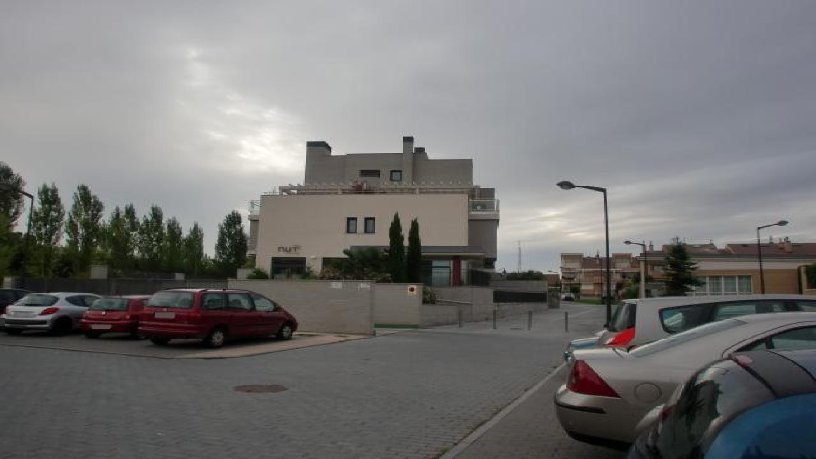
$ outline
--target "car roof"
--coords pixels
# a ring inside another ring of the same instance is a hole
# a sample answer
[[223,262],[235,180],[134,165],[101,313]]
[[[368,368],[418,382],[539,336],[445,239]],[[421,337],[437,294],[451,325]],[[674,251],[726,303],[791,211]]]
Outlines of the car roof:
[[235,289],[225,288],[227,289],[219,288],[174,288],[170,289],[161,290],[155,293],[166,292],[187,292],[191,293],[202,292],[248,292],[248,290],[239,289]]
[[752,294],[748,295],[724,295],[702,296],[681,296],[659,297],[626,300],[625,302],[636,304],[640,307],[653,307],[657,308],[667,306],[672,306],[713,303],[752,300],[811,300],[816,301],[816,297],[807,295],[789,294]]
[[80,292],[51,292],[37,293],[31,292],[34,294],[50,295],[52,296],[63,297],[73,295],[84,295],[101,296],[99,295],[94,293]]

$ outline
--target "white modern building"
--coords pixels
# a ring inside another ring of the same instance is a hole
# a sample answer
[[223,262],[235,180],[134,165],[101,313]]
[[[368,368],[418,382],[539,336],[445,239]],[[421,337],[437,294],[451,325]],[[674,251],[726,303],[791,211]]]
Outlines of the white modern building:
[[250,230],[249,255],[255,257],[255,265],[278,277],[303,271],[308,267],[318,274],[326,260],[344,257],[343,250],[360,247],[388,247],[389,241],[388,231],[395,212],[399,214],[406,240],[411,219],[418,219],[422,245],[424,282],[434,285],[460,285],[468,282],[470,269],[492,269],[496,260],[499,205],[494,189],[473,185],[473,163],[471,159],[430,159],[424,148],[414,146],[414,137],[403,137],[402,152],[333,155],[330,145],[324,141],[307,141],[304,184],[283,186],[264,194],[250,205]]

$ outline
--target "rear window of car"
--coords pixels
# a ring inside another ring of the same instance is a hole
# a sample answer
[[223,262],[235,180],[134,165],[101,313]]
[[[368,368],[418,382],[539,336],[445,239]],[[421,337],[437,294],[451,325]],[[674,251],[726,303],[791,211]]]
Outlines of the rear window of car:
[[128,300],[123,298],[104,298],[95,301],[90,308],[93,310],[126,310],[127,308]]
[[708,318],[708,304],[697,304],[685,306],[662,309],[659,314],[662,327],[666,332],[673,334],[687,330],[706,323]]
[[58,297],[52,295],[42,294],[28,294],[18,301],[15,305],[22,306],[49,306],[54,304],[58,301]]
[[156,293],[152,296],[148,302],[148,306],[153,307],[178,308],[188,309],[192,307],[194,295],[192,292],[165,291]]
[[672,457],[702,457],[702,452],[706,449],[705,441],[710,435],[710,430],[721,426],[723,421],[748,408],[774,398],[769,389],[749,373],[734,362],[726,361],[714,364],[703,369],[696,374],[684,385],[670,414],[662,423],[657,443],[659,451],[672,452]]
[[628,328],[634,327],[636,323],[636,317],[637,307],[636,303],[630,303],[627,302],[616,305],[612,315],[610,323],[607,327],[609,331],[616,332],[622,331]]
[[709,323],[644,345],[630,351],[630,355],[641,357],[665,350],[695,339],[732,328],[744,325],[746,322],[736,319],[731,319]]
[[812,312],[816,312],[816,301],[801,300],[797,300],[799,301],[796,301],[797,306],[803,311]]

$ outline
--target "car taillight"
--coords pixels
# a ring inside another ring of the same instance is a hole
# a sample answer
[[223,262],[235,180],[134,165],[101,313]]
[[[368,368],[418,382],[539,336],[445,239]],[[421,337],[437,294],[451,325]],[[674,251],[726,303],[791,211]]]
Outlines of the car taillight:
[[49,307],[45,309],[38,315],[49,315],[54,314],[59,311],[59,308],[57,307]]
[[609,346],[625,346],[634,339],[635,335],[636,328],[632,327],[624,330],[614,335],[614,336],[607,340],[605,344]]
[[579,360],[574,364],[567,382],[567,388],[573,392],[589,395],[594,395],[608,397],[621,398],[585,361]]

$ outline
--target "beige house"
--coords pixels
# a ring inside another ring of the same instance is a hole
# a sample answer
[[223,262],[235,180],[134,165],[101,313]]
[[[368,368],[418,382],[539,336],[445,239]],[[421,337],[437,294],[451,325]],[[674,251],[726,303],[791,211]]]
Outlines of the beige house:
[[[697,295],[731,295],[758,293],[762,292],[757,247],[755,243],[732,243],[720,248],[712,243],[702,244],[685,244],[690,260],[696,264],[695,277],[703,283],[690,294]],[[816,243],[795,243],[786,238],[781,240],[761,242],[765,293],[816,294],[816,286],[809,285],[805,276],[805,266],[816,263]],[[600,296],[604,286],[605,258],[585,257],[580,253],[561,253],[561,267],[564,290],[568,291],[571,286],[580,286],[581,294],[589,296]],[[656,250],[650,243],[647,251],[633,256],[629,254],[613,254],[613,286],[627,278],[632,279],[645,259],[649,281],[648,287],[655,294],[659,294],[665,275],[664,269],[665,259],[673,245],[667,244]]]
[[414,146],[414,137],[403,137],[402,152],[333,155],[330,146],[324,141],[307,142],[304,184],[284,186],[262,195],[260,200],[251,202],[249,255],[255,257],[255,265],[279,277],[305,270],[320,272],[326,260],[344,257],[343,250],[358,247],[388,247],[389,241],[388,231],[395,212],[399,214],[406,240],[411,219],[418,219],[423,250],[423,270],[426,283],[434,285],[460,285],[467,282],[469,269],[483,268],[492,269],[496,260],[499,205],[494,189],[473,185],[473,164],[471,159],[430,159],[424,148]]

